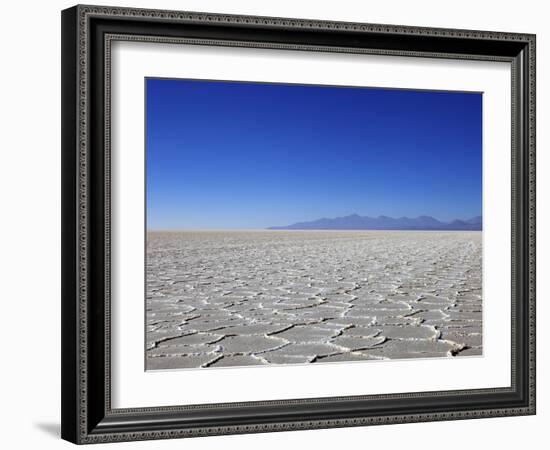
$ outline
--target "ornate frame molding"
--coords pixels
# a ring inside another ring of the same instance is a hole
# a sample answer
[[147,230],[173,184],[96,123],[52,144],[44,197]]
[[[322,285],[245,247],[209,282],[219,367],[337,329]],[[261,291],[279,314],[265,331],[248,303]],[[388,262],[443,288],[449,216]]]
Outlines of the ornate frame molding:
[[[278,18],[90,6],[77,6],[63,12],[63,251],[63,365],[62,436],[75,443],[89,443],[321,428],[535,414],[535,36],[524,34]],[[513,207],[512,213],[513,281],[512,285],[514,337],[512,383],[510,388],[280,401],[156,408],[112,410],[110,400],[110,84],[111,43],[117,40],[284,49],[294,50],[394,55],[400,56],[507,61],[512,64],[512,99]],[[262,422],[216,422],[210,425],[199,425],[190,419],[173,420],[191,411],[200,410],[203,418],[208,416],[210,410],[251,406],[276,409],[292,406],[323,405],[353,401],[372,402],[394,399],[413,407],[411,411],[354,415],[351,411],[346,416],[303,419],[298,417]],[[473,401],[479,394],[495,400],[482,407],[472,405],[471,409],[443,408],[438,403],[435,411],[414,407],[414,401],[425,398],[455,397]],[[152,23],[180,29],[184,35],[187,26],[193,26],[201,36],[149,35],[123,29],[129,23],[145,28]],[[376,40],[376,46],[331,45],[330,34],[343,41],[350,35]],[[231,39],[231,27],[237,27],[252,36],[263,30],[285,42],[266,41],[261,34],[254,40]],[[312,30],[328,33],[322,43],[310,39]],[[222,39],[208,35],[214,29],[228,34]],[[99,127],[97,121],[98,98],[104,123]],[[451,52],[441,51],[443,39],[450,43]],[[496,401],[498,396],[507,396],[508,402]],[[103,155],[97,163],[97,151],[102,148]],[[96,353],[100,342],[102,363]],[[384,47],[393,38],[393,48]],[[105,379],[96,381],[99,373]],[[91,400],[99,395],[101,402]]]

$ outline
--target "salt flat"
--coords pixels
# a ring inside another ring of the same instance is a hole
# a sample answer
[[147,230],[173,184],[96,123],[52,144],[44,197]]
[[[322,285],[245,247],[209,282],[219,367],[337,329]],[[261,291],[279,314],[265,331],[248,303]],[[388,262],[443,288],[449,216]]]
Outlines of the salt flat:
[[149,232],[147,236],[146,353],[147,369],[190,368],[436,357],[450,357],[482,354],[482,324],[481,273],[482,243],[481,232],[391,231],[185,231],[181,232]]

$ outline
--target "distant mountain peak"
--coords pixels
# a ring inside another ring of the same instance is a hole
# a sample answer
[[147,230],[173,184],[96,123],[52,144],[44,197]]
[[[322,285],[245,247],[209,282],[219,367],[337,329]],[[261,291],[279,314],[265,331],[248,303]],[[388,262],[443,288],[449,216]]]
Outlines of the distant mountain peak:
[[477,216],[466,220],[456,219],[450,222],[442,222],[430,216],[424,215],[413,218],[403,217],[397,218],[381,215],[376,218],[359,215],[355,213],[348,216],[332,218],[322,218],[314,221],[302,222],[284,226],[276,226],[268,228],[275,230],[450,230],[477,231],[482,230],[482,216]]
[[482,223],[482,216],[476,216],[466,220],[465,221],[465,222],[470,223]]

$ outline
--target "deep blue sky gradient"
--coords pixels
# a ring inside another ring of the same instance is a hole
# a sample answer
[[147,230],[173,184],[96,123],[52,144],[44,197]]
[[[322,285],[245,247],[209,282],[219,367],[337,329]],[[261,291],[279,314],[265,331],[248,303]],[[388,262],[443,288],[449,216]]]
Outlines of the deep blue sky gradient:
[[445,92],[187,80],[146,79],[147,229],[222,228],[262,228],[354,213],[372,216],[385,215],[393,217],[427,215],[446,221],[482,215],[482,95],[478,93]]

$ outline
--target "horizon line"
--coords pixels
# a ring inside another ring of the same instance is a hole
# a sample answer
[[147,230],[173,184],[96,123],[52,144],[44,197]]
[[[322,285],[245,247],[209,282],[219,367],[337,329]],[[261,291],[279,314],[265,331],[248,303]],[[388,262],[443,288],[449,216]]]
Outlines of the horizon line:
[[444,229],[284,229],[262,228],[157,228],[153,229],[146,229],[146,233],[171,232],[479,232],[484,230],[466,230]]
[[[209,230],[218,231],[232,231],[230,230],[241,231],[269,230],[276,231],[272,229],[274,228],[286,227],[292,225],[317,221],[326,219],[331,220],[356,216],[363,218],[372,218],[377,219],[381,218],[398,219],[408,219],[431,218],[443,224],[450,224],[455,221],[464,221],[479,217],[484,218],[482,213],[464,218],[456,218],[448,220],[442,220],[430,215],[423,214],[416,216],[403,216],[395,217],[382,214],[375,216],[361,215],[357,213],[352,213],[347,215],[335,216],[330,217],[326,216],[315,219],[300,220],[287,225],[272,225],[260,227],[198,227],[161,227],[149,228],[146,223],[146,231],[179,231],[183,230],[196,231],[200,230],[201,231]],[[409,231],[418,231],[418,229],[412,229]],[[427,231],[441,231],[439,230],[432,230],[428,229]]]

